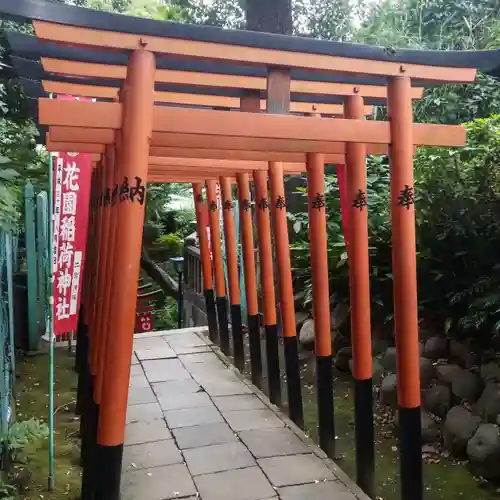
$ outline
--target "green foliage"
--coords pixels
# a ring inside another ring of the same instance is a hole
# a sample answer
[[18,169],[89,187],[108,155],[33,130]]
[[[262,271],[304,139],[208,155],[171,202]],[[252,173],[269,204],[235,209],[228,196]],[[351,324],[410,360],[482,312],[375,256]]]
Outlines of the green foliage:
[[[23,95],[22,90],[16,81],[5,75],[0,84],[0,229],[16,231],[22,219],[22,188],[28,179],[38,188],[46,187],[48,178],[47,169],[47,154],[36,145],[36,139],[38,132],[32,121],[28,119],[26,100]],[[25,32],[31,32],[30,26],[10,21],[0,21],[0,28]],[[0,64],[5,64],[7,52],[3,35],[0,35]]]
[[179,235],[183,239],[193,233],[196,229],[196,217],[194,209],[181,209],[179,210],[173,210],[168,213],[175,222],[175,230]]
[[9,450],[14,460],[19,461],[21,458],[23,449],[30,444],[35,444],[42,440],[47,439],[49,435],[49,429],[47,425],[32,417],[31,419],[14,423],[9,430],[7,441]]
[[165,301],[161,308],[155,313],[155,328],[159,330],[177,328],[178,322],[178,305],[176,300],[171,297],[165,297]]
[[296,34],[317,38],[341,41],[352,41],[356,32],[355,22],[358,18],[359,14],[359,9],[355,2],[348,0],[294,0],[293,5],[294,29]]
[[152,247],[149,251],[151,256],[155,260],[163,262],[168,261],[169,258],[180,256],[182,255],[183,245],[183,241],[181,237],[177,234],[166,234],[158,237],[154,242]]
[[487,119],[480,119],[467,124],[468,136],[467,146],[458,150],[436,149],[419,150],[415,163],[416,181],[415,188],[419,194],[417,218],[417,236],[420,303],[425,310],[444,320],[446,315],[451,319],[455,328],[463,332],[474,331],[483,335],[477,338],[487,340],[493,333],[500,333],[500,269],[496,255],[500,239],[500,178],[498,171],[500,156],[500,115]]
[[0,499],[3,500],[16,500],[17,496],[17,492],[16,487],[3,481],[4,480],[0,480]]

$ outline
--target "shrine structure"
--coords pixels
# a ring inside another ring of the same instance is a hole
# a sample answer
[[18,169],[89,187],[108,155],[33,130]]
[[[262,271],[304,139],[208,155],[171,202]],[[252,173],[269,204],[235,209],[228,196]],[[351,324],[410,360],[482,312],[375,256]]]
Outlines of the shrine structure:
[[[119,500],[119,493],[144,213],[148,182],[192,182],[196,211],[210,336],[240,369],[244,366],[242,324],[248,325],[253,383],[262,386],[258,294],[262,295],[269,397],[273,403],[281,403],[278,350],[279,340],[277,306],[279,302],[281,336],[284,342],[289,416],[302,427],[303,416],[288,231],[284,175],[307,175],[308,200],[320,446],[333,458],[335,454],[332,355],[324,182],[324,164],[346,165],[349,212],[349,261],[358,485],[369,495],[373,495],[375,471],[367,209],[365,156],[389,155],[394,301],[400,441],[401,491],[403,500],[421,500],[423,496],[413,160],[416,146],[462,147],[466,139],[464,127],[412,122],[412,100],[421,98],[425,86],[474,82],[477,70],[493,71],[500,63],[500,51],[456,52],[402,50],[135,18],[39,0],[0,0],[0,15],[32,24],[33,35],[6,32],[13,70],[29,99],[29,105],[48,151],[93,153],[92,199],[80,325],[78,337],[82,394],[83,500]],[[233,184],[237,184],[248,317],[242,318],[233,209]],[[216,189],[220,183],[229,286],[225,286]],[[388,121],[368,119],[374,105],[388,105]],[[90,97],[92,101],[50,99],[59,94]],[[260,284],[256,279],[255,240],[260,264]],[[211,233],[210,249],[206,229],[207,206]]]

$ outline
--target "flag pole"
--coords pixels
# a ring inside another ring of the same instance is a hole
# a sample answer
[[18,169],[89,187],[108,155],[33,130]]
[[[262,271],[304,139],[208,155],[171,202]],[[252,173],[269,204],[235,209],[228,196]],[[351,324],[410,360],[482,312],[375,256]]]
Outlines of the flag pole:
[[[49,491],[53,491],[55,486],[54,461],[54,339],[53,316],[54,299],[53,296],[53,283],[52,262],[50,259],[50,264],[47,269],[49,276],[49,292],[48,325],[49,349],[49,472],[48,483]],[[53,235],[53,162],[54,156],[51,154],[49,162],[49,208],[49,247],[51,250],[50,254],[52,257]]]

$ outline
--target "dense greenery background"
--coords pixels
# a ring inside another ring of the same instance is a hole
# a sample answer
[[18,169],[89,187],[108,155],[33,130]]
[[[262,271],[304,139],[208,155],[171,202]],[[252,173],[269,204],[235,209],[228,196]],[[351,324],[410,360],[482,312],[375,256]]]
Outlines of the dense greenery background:
[[[415,162],[415,187],[417,195],[417,219],[419,298],[422,318],[455,335],[466,335],[474,341],[488,342],[500,332],[500,269],[497,257],[500,240],[500,176],[498,172],[500,121],[500,84],[491,76],[481,73],[473,85],[452,85],[426,89],[424,98],[414,104],[415,120],[438,123],[468,123],[468,145],[460,150],[436,149],[419,150]],[[333,40],[377,44],[392,50],[403,47],[467,50],[495,48],[500,46],[500,2],[496,0],[384,0],[377,2],[350,0],[294,0],[292,4],[292,21],[289,26],[295,34]],[[3,68],[0,86],[0,223],[14,225],[19,221],[22,185],[28,177],[40,185],[47,181],[42,168],[45,153],[35,147],[35,129],[26,117],[25,102],[8,69]],[[368,190],[372,292],[375,317],[382,322],[391,320],[392,303],[391,246],[388,195],[389,176],[387,158],[373,157],[368,160]],[[153,0],[68,0],[67,3],[151,18],[244,29],[246,1],[242,0],[173,0],[163,3]],[[327,178],[329,254],[332,302],[348,300],[348,269],[340,219],[338,188],[335,175]],[[169,226],[165,206],[176,186],[163,186],[150,190],[147,210],[148,238],[152,242],[162,235],[164,244],[172,246],[172,238],[164,235],[178,230]],[[291,215],[291,226],[301,238],[292,246],[296,284],[305,289],[304,304],[308,307],[310,292],[307,216],[299,213]],[[267,3],[260,0],[248,0],[258,20],[258,11]],[[277,9],[286,9],[291,0],[279,0]],[[376,116],[385,116],[385,109],[379,108]],[[15,29],[29,29],[16,24]]]

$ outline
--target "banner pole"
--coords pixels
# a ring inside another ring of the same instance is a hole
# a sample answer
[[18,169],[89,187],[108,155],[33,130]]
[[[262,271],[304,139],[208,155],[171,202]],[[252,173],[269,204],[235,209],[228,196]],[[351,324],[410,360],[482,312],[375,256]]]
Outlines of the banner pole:
[[[53,295],[53,287],[54,279],[52,269],[52,265],[48,266],[49,282],[49,292],[48,325],[49,349],[49,472],[48,483],[49,491],[53,491],[55,486],[54,461],[54,342],[53,311],[54,304]],[[49,205],[48,209],[49,213],[49,229],[48,234],[50,253],[52,256],[53,234],[53,161],[54,156],[51,155],[49,162]]]

